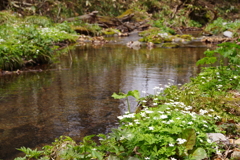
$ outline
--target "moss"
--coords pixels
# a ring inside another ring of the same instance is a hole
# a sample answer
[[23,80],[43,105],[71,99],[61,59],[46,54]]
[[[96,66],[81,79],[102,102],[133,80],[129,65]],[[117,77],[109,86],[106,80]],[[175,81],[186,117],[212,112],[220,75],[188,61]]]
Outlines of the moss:
[[98,17],[99,22],[105,23],[111,25],[109,26],[114,26],[117,24],[114,24],[114,18],[113,18],[106,16],[102,16]]
[[189,41],[193,39],[193,36],[192,35],[185,34],[181,35],[178,35],[176,36],[185,40]]
[[107,28],[109,29],[102,30],[103,35],[112,35],[120,33],[120,31],[116,29],[111,28]]
[[140,39],[139,41],[142,42],[151,42],[155,44],[159,44],[164,42],[164,40],[161,36],[157,35],[148,35],[150,36],[146,36]]
[[162,48],[175,48],[179,47],[179,45],[175,43],[163,43],[162,46]]
[[175,36],[168,36],[164,38],[164,42],[171,42],[177,37]]
[[140,32],[139,31],[139,36],[145,37],[146,36],[160,33],[161,32],[163,31],[161,29],[156,27],[151,27],[153,28],[150,28],[144,31]]
[[122,18],[135,12],[133,11],[135,10],[129,9],[127,10],[120,15],[116,17],[120,19]]

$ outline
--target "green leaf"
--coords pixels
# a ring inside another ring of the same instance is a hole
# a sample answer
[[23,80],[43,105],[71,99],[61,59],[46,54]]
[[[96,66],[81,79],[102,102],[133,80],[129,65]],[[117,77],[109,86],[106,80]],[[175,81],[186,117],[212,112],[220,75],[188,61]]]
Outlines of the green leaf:
[[127,96],[132,96],[137,99],[141,98],[140,97],[140,94],[138,90],[132,90],[134,91],[129,91],[127,94]]
[[112,96],[114,99],[122,99],[127,97],[129,95],[122,93],[117,94],[114,92]]
[[199,160],[201,160],[207,158],[207,154],[205,150],[202,148],[198,148],[195,150],[194,151],[190,156],[190,159]]
[[188,140],[183,144],[182,144],[185,148],[185,152],[189,151],[187,150],[192,150],[196,142],[196,133],[194,129],[189,129],[191,128],[187,129],[186,129],[182,132],[181,137],[182,138]]

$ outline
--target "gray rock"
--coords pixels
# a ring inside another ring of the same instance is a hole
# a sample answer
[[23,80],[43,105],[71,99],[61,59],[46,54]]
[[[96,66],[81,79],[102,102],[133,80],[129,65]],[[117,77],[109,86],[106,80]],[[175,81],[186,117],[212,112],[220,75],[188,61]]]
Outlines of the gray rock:
[[220,133],[207,133],[208,138],[213,142],[220,143],[229,144],[229,139],[224,135]]
[[223,34],[225,37],[232,38],[233,37],[233,33],[230,31],[224,31]]
[[141,46],[141,42],[137,41],[131,41],[127,43],[127,47],[138,50],[138,48],[139,50]]

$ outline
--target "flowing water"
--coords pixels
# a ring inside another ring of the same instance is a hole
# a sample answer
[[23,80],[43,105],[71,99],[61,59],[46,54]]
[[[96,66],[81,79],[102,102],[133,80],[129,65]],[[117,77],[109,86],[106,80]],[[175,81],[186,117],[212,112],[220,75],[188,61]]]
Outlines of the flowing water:
[[[163,86],[169,84],[169,79],[174,80],[174,84],[182,84],[188,82],[190,77],[195,76],[199,71],[199,67],[195,66],[196,61],[203,57],[203,52],[207,49],[201,44],[195,44],[196,48],[189,44],[184,47],[170,49],[162,48],[155,48],[150,50],[145,47],[138,50],[134,50],[126,47],[125,42],[130,41],[130,36],[128,39],[124,38],[116,40],[119,42],[112,44],[106,44],[102,46],[93,46],[89,44],[77,47],[59,58],[59,62],[45,67],[42,72],[29,72],[18,75],[10,75],[0,77],[0,159],[12,159],[17,153],[16,149],[22,146],[29,147],[37,147],[49,144],[62,135],[71,136],[75,141],[80,141],[83,136],[102,133],[108,133],[110,129],[117,126],[117,117],[127,111],[126,101],[122,100],[115,100],[110,96],[115,92],[126,92],[133,90],[145,91],[150,94],[154,94],[153,87],[161,85]],[[136,102],[131,98],[131,109],[133,112],[136,108]]]

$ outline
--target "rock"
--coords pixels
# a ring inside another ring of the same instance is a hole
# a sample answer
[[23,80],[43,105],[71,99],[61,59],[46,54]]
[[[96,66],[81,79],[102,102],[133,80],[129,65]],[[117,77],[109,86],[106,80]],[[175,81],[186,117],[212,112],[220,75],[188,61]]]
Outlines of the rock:
[[239,160],[240,158],[240,149],[234,149],[233,153],[231,155],[231,159],[235,160]]
[[225,37],[232,38],[233,37],[233,33],[230,31],[224,31],[223,34]]
[[213,142],[220,143],[229,144],[229,142],[228,138],[224,135],[220,133],[207,133],[208,138]]
[[138,50],[138,48],[139,50],[141,46],[141,42],[137,41],[131,41],[127,43],[127,47]]
[[229,139],[230,144],[235,144],[233,145],[237,144],[235,145],[240,145],[240,139],[234,140],[236,139]]
[[148,42],[147,45],[148,48],[150,48],[154,47],[154,43],[150,42]]

